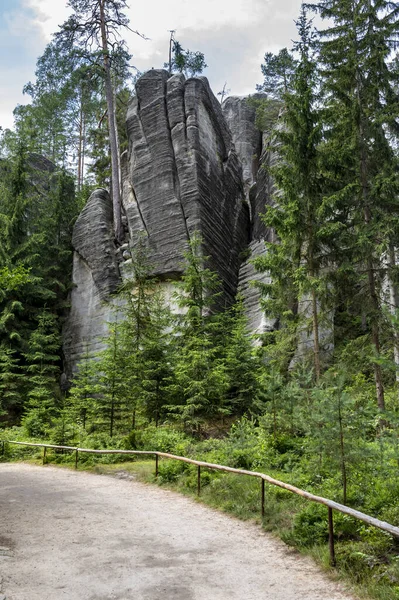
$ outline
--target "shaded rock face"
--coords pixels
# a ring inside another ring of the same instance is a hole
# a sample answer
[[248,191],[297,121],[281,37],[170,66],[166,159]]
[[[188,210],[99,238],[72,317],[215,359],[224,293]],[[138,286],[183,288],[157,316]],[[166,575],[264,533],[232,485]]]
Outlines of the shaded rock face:
[[[124,225],[126,230],[126,241],[120,249],[113,246],[112,209],[108,194],[102,189],[94,193],[76,223],[73,240],[75,252],[71,312],[64,330],[64,350],[69,375],[78,358],[101,348],[107,327],[106,322],[112,320],[113,306],[111,295],[117,289],[122,277],[128,276],[131,252],[141,236],[145,233],[154,275],[166,280],[179,279],[183,270],[183,258],[194,232],[200,232],[203,242],[202,254],[209,257],[209,267],[217,273],[222,283],[224,294],[221,302],[230,304],[237,293],[239,271],[243,253],[250,240],[250,212],[244,189],[241,161],[237,154],[231,133],[223,116],[221,107],[205,78],[186,79],[181,75],[170,76],[166,71],[152,70],[141,77],[136,86],[136,95],[129,107],[127,117],[129,148],[122,157]],[[171,297],[170,284],[165,283],[168,293]]]
[[73,279],[74,286],[71,295],[71,310],[63,332],[63,348],[66,361],[65,372],[69,378],[77,363],[87,352],[92,353],[104,348],[103,339],[107,332],[107,322],[112,321],[114,317],[114,309],[111,297],[121,283],[118,265],[115,256],[115,249],[113,241],[112,208],[111,199],[107,191],[101,189],[94,191],[75,224],[72,243],[74,248]]
[[248,257],[241,266],[239,274],[239,284],[238,288],[243,297],[245,311],[248,321],[248,325],[249,329],[253,334],[258,335],[276,329],[278,324],[276,319],[268,318],[261,308],[261,295],[260,288],[255,285],[258,283],[270,284],[270,278],[267,273],[258,273],[252,263],[253,259],[263,255],[266,251],[265,247],[264,240],[254,240],[249,244],[248,251]]
[[214,96],[205,77],[185,80],[183,75],[170,76],[166,71],[151,70],[137,82],[136,95],[128,110],[127,120],[129,151],[125,161],[124,203],[132,246],[143,229],[147,235],[154,273],[163,277],[177,276],[182,273],[182,257],[194,232],[198,230],[203,240],[203,255],[209,257],[209,267],[219,275],[227,301],[231,302],[236,294],[241,253],[249,241],[249,210],[245,198],[242,177],[242,166],[235,149],[232,137],[222,113],[220,105]]
[[236,97],[232,96],[227,98],[222,105],[222,110],[228,126],[231,132],[234,144],[242,165],[242,172],[244,187],[247,197],[249,197],[249,191],[251,187],[257,179],[260,158],[262,147],[262,134],[256,126],[255,121],[256,114],[255,107],[249,103],[247,98]]

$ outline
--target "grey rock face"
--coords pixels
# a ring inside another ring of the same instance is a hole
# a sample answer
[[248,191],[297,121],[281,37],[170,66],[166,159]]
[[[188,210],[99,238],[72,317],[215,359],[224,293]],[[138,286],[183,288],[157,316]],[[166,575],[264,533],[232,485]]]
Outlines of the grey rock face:
[[224,301],[231,302],[236,296],[242,252],[248,245],[250,228],[248,204],[245,199],[241,164],[219,103],[213,94],[205,78],[186,79],[181,75],[170,76],[166,71],[152,70],[141,77],[136,86],[136,95],[129,107],[127,117],[129,149],[122,157],[124,225],[128,232],[126,243],[120,248],[113,247],[112,208],[108,193],[101,189],[94,193],[76,223],[73,240],[75,250],[71,312],[64,331],[64,349],[69,374],[79,358],[102,347],[107,328],[106,323],[113,318],[112,294],[117,288],[123,276],[128,276],[131,252],[142,233],[146,235],[154,274],[164,280],[179,277],[183,270],[183,255],[194,232],[199,231],[203,240],[203,255],[209,257],[209,267],[219,275],[224,291]]
[[262,146],[262,134],[256,126],[255,121],[256,114],[255,107],[250,104],[246,98],[231,96],[226,99],[222,105],[222,111],[232,135],[232,137],[237,153],[242,165],[243,179],[245,191],[248,198],[250,188],[257,179],[260,158]]
[[249,258],[241,265],[239,276],[239,289],[244,299],[244,304],[250,330],[255,334],[261,334],[275,329],[278,325],[276,319],[270,318],[265,315],[260,303],[261,295],[256,283],[269,283],[270,279],[267,273],[258,273],[252,263],[252,259],[267,252],[265,242],[277,242],[274,230],[266,226],[261,217],[266,212],[268,207],[273,205],[274,184],[269,170],[271,166],[275,165],[278,159],[277,153],[271,149],[270,145],[264,138],[263,142],[264,146],[260,159],[259,166],[256,176],[256,180],[249,191],[249,200],[251,207],[251,241],[249,247]]
[[88,352],[96,352],[103,347],[103,339],[107,331],[107,323],[113,319],[113,307],[111,296],[121,282],[113,244],[112,205],[109,193],[102,189],[94,192],[76,222],[73,235],[74,256],[73,271],[73,287],[71,295],[71,310],[63,332],[64,352],[66,359],[66,375],[70,376],[78,360]]
[[249,213],[244,196],[241,165],[219,103],[214,96],[205,77],[185,80],[183,75],[169,76],[166,71],[150,70],[137,83],[135,96],[128,110],[127,125],[130,145],[125,167],[124,202],[133,247],[141,230],[146,232],[155,273],[164,277],[182,274],[182,257],[194,232],[198,230],[203,240],[203,254],[210,257],[209,265],[220,277],[227,298],[231,301],[236,293],[241,252],[249,241]]
[[270,168],[276,165],[279,158],[277,152],[271,148],[270,141],[264,140],[264,145],[260,160],[259,171],[258,169],[256,185],[250,190],[250,198],[252,218],[251,237],[254,240],[264,240],[270,242],[276,242],[275,232],[266,226],[261,217],[267,211],[267,207],[274,205],[273,195],[275,191],[273,179],[270,174]]
[[242,294],[244,301],[244,307],[248,322],[249,331],[254,334],[261,334],[276,329],[277,325],[276,319],[267,318],[261,307],[261,295],[260,288],[256,286],[256,283],[270,283],[270,278],[267,273],[260,273],[256,271],[254,266],[251,261],[255,258],[263,255],[266,251],[265,245],[263,240],[253,240],[249,246],[249,257],[242,265],[240,269],[238,290]]

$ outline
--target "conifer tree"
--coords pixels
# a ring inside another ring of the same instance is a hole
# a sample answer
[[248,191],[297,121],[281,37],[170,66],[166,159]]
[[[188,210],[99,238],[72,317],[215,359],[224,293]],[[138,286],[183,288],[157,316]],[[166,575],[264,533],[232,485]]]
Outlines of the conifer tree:
[[129,20],[122,10],[128,7],[126,0],[69,0],[68,4],[74,12],[62,26],[57,36],[68,48],[91,61],[95,58],[96,69],[101,68],[104,85],[107,109],[107,116],[111,159],[112,181],[112,190],[115,237],[118,243],[122,241],[121,206],[120,155],[116,122],[115,95],[115,88],[113,82],[113,70],[121,66],[125,71],[130,57],[120,36],[120,29],[129,27]]
[[221,331],[224,338],[220,340],[220,346],[225,348],[225,353],[223,357],[228,381],[228,388],[226,392],[226,398],[234,415],[242,415],[256,407],[258,402],[259,386],[259,379],[263,368],[260,358],[253,345],[245,312],[242,298],[238,298],[236,304],[225,314],[226,327]]
[[[326,285],[324,272],[326,268],[326,251],[329,242],[324,224],[320,217],[320,210],[323,200],[322,179],[320,175],[320,158],[321,128],[317,107],[317,84],[316,65],[313,55],[313,39],[312,26],[307,17],[304,7],[297,23],[299,39],[295,46],[299,59],[296,71],[292,78],[292,92],[284,95],[285,107],[282,124],[274,137],[280,159],[278,165],[271,171],[276,183],[276,205],[267,209],[264,222],[276,231],[279,243],[269,243],[266,255],[256,260],[257,267],[269,271],[272,284],[263,286],[266,296],[265,309],[280,318],[281,329],[284,333],[289,332],[293,323],[295,329],[309,326],[299,322],[301,317],[306,319],[310,311],[312,338],[314,372],[318,381],[321,374],[320,325],[320,309],[325,303]],[[304,303],[309,297],[311,309],[302,315],[298,310],[298,301]],[[293,336],[292,353],[298,340]]]
[[264,77],[263,83],[256,86],[257,90],[265,92],[270,99],[282,101],[286,93],[292,92],[293,80],[296,70],[297,62],[293,55],[286,47],[275,54],[267,52],[264,57],[264,62],[261,66],[261,70]]
[[158,424],[163,406],[166,402],[166,382],[170,374],[169,356],[170,348],[170,331],[171,319],[169,311],[165,305],[163,295],[158,283],[151,275],[151,266],[145,237],[141,235],[132,251],[132,259],[130,272],[119,294],[125,300],[122,308],[123,320],[121,327],[121,346],[123,359],[125,363],[124,374],[127,385],[127,397],[132,419],[132,427],[135,428],[137,411],[141,411],[148,418]]
[[123,351],[120,345],[120,340],[121,334],[120,327],[120,323],[116,322],[108,325],[109,329],[109,333],[105,341],[107,344],[106,348],[98,354],[95,360],[96,373],[95,380],[95,391],[98,392],[95,403],[95,414],[94,418],[95,428],[106,432],[112,438],[118,430],[125,432],[129,430],[128,420],[129,402],[128,391],[128,380],[124,369],[125,365]]
[[175,347],[173,360],[174,368],[174,379],[169,388],[172,402],[169,410],[199,434],[203,423],[207,420],[230,413],[230,409],[226,401],[228,382],[225,365],[222,359],[223,353],[217,342],[221,337],[220,333],[223,325],[219,315],[213,314],[212,310],[218,293],[219,283],[216,275],[204,265],[205,260],[202,254],[202,242],[200,236],[196,234],[192,238],[189,251],[185,255],[186,262],[185,269],[177,298],[178,305],[182,312],[178,319],[175,336]]
[[0,415],[3,414],[15,416],[19,416],[21,410],[23,405],[23,381],[25,377],[21,371],[20,362],[16,355],[16,351],[6,344],[4,341],[0,346]]
[[30,435],[43,435],[46,428],[51,425],[53,419],[58,416],[59,408],[59,393],[60,359],[59,355],[60,339],[56,317],[48,311],[43,311],[37,318],[37,327],[31,334],[28,342],[28,346],[25,356],[29,378],[27,395],[28,399],[23,423]]
[[338,270],[345,275],[347,282],[349,273],[355,286],[348,292],[361,304],[365,323],[369,332],[374,354],[373,365],[377,402],[380,411],[385,408],[383,375],[378,357],[381,350],[381,332],[383,324],[383,312],[381,306],[381,295],[384,270],[383,257],[389,246],[398,216],[398,185],[394,153],[387,134],[392,125],[392,117],[397,111],[397,101],[392,89],[392,77],[387,62],[398,39],[399,25],[399,3],[386,0],[322,0],[312,7],[332,24],[319,34],[319,39],[322,86],[326,108],[324,115],[326,134],[325,157],[325,171],[333,187],[324,202],[323,217],[330,225],[334,223],[339,233],[339,247],[343,250],[337,258]]
[[101,390],[97,381],[98,369],[97,361],[89,353],[86,346],[85,355],[79,362],[77,366],[77,371],[73,379],[66,403],[66,411],[68,419],[82,427],[84,431],[88,430],[89,426],[93,426],[96,401]]

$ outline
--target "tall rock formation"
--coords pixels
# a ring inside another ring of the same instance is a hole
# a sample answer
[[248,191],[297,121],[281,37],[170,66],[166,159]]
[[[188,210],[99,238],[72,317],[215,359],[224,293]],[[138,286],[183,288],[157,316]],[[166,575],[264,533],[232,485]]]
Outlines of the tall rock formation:
[[185,80],[183,75],[170,76],[166,71],[151,70],[137,82],[136,95],[128,110],[127,121],[129,149],[125,162],[124,192],[123,198],[132,246],[137,242],[139,232],[146,231],[155,274],[166,278],[182,274],[182,257],[194,232],[198,231],[202,235],[204,256],[209,256],[209,267],[219,275],[227,300],[232,301],[236,293],[241,253],[249,242],[249,209],[245,199],[242,178],[242,168],[220,106],[204,77]]
[[181,75],[170,76],[166,71],[151,70],[140,78],[136,86],[136,94],[129,107],[127,117],[129,148],[122,158],[124,220],[127,232],[125,244],[120,249],[114,246],[110,200],[106,192],[101,190],[94,193],[77,221],[73,241],[75,253],[71,312],[64,333],[64,347],[69,373],[87,347],[90,353],[101,347],[107,320],[112,319],[112,295],[120,283],[132,250],[142,234],[146,236],[154,276],[166,281],[179,278],[183,270],[183,258],[194,232],[200,232],[203,242],[203,255],[209,257],[208,266],[218,274],[223,288],[223,303],[232,303],[237,291],[240,265],[250,239],[250,209],[244,189],[242,164],[237,154],[232,136],[221,109],[205,78],[186,79]]
[[113,241],[113,220],[112,201],[107,191],[102,189],[94,191],[75,224],[72,242],[74,247],[73,268],[73,286],[71,294],[71,309],[63,333],[63,347],[65,358],[65,373],[69,378],[77,363],[88,351],[91,355],[104,347],[103,339],[107,332],[107,322],[114,319],[114,307],[112,299],[112,295],[117,289],[120,283],[119,270],[115,255],[115,249]]
[[270,283],[267,273],[258,273],[252,263],[253,259],[263,255],[265,251],[265,241],[274,241],[274,232],[263,223],[261,216],[272,201],[273,183],[268,171],[268,167],[272,166],[277,158],[265,142],[266,138],[255,125],[256,111],[254,105],[248,102],[248,98],[230,97],[225,100],[222,108],[243,168],[243,176],[247,199],[250,207],[251,221],[250,239],[245,257],[240,267],[238,289],[243,296],[245,309],[250,330],[257,335],[272,330],[276,327],[276,319],[267,319],[261,307],[261,295],[260,288],[255,284]]
[[[276,163],[278,156],[270,144],[269,137],[258,130],[255,123],[255,107],[246,98],[230,97],[221,106],[211,91],[207,80],[203,77],[186,80],[183,75],[170,75],[164,70],[151,70],[140,78],[136,85],[136,95],[130,104],[127,115],[128,149],[122,157],[123,187],[123,216],[126,238],[122,247],[116,247],[114,241],[111,201],[105,189],[94,193],[77,221],[73,239],[75,253],[71,310],[64,332],[64,349],[69,377],[80,356],[101,349],[107,330],[107,322],[115,318],[113,294],[129,272],[127,266],[138,240],[145,236],[154,276],[158,278],[169,301],[173,302],[173,282],[183,273],[183,258],[194,232],[201,233],[203,256],[209,257],[207,266],[217,273],[223,288],[222,305],[230,305],[239,290],[243,296],[250,329],[259,335],[279,326],[275,319],[268,319],[261,308],[261,291],[254,283],[269,283],[268,273],[257,273],[251,260],[266,253],[265,241],[276,242],[275,233],[265,225],[260,215],[274,202],[275,195],[269,167]],[[300,358],[312,344],[308,330],[300,330],[298,351],[294,361]],[[306,298],[299,308],[306,317]]]

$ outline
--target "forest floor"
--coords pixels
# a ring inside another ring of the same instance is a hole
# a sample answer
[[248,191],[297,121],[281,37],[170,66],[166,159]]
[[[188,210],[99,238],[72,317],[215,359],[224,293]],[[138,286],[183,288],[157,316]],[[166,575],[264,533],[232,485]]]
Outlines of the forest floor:
[[331,581],[308,559],[301,556],[256,526],[227,516],[171,491],[134,481],[51,467],[41,467],[20,463],[4,464],[0,465],[0,600],[171,600],[355,600],[339,584]]

